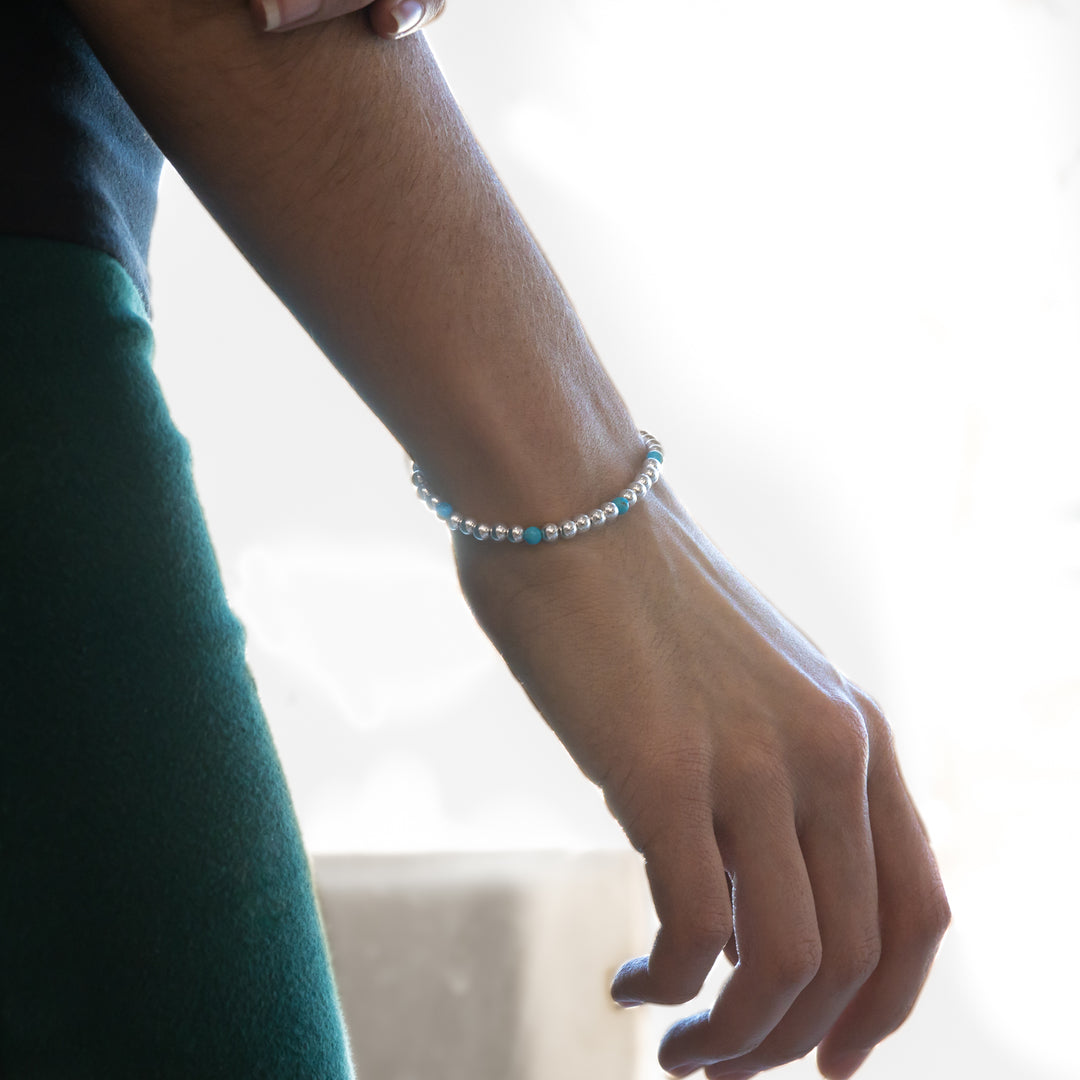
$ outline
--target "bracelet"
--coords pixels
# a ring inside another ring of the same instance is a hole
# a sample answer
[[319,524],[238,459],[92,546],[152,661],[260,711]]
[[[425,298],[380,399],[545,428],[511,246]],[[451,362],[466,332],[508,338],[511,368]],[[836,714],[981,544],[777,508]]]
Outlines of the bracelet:
[[450,529],[482,541],[487,539],[532,545],[564,539],[571,539],[626,513],[645,496],[662,475],[663,449],[659,441],[645,431],[640,431],[648,451],[640,474],[619,494],[592,511],[576,515],[559,524],[549,523],[543,526],[529,526],[497,524],[493,526],[478,522],[455,511],[451,504],[429,490],[421,468],[414,462],[412,466],[412,480],[418,495]]

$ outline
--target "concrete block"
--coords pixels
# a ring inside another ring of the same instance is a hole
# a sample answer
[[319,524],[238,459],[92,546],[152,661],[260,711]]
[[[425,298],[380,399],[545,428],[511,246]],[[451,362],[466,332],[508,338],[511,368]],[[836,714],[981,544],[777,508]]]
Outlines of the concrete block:
[[648,903],[639,860],[632,852],[584,853],[444,854],[318,857],[313,861],[316,884],[353,1051],[358,1080],[627,1080],[637,1074],[643,1033],[637,1012],[620,1010],[606,993],[617,965],[648,946]]

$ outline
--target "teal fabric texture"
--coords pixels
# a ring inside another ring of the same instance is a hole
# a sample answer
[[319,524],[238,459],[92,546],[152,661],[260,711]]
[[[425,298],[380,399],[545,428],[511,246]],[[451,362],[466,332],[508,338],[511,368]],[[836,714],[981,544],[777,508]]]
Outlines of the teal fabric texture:
[[246,663],[242,628],[229,610],[192,481],[188,447],[171,422],[151,368],[153,337],[139,293],[120,264],[103,252],[60,241],[0,237],[0,1058],[0,1075],[9,1080],[128,1078],[343,1080],[351,1075],[347,1046],[305,855],[290,798]]

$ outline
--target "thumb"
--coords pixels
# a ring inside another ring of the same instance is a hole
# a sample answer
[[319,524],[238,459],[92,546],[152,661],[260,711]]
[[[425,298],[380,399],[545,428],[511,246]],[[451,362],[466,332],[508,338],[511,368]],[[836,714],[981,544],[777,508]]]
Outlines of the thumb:
[[373,31],[383,38],[394,39],[403,37],[420,29],[439,16],[445,6],[445,0],[249,0],[252,16],[257,26],[263,30],[276,31],[290,30],[326,21],[368,8]]
[[389,39],[399,39],[426,27],[443,13],[447,0],[375,0],[369,11],[369,17],[372,28],[378,36]]
[[373,0],[250,0],[249,5],[253,19],[259,28],[269,31],[288,30],[328,20],[354,12],[368,6]]
[[695,997],[718,956],[731,939],[733,924],[731,903],[727,880],[712,826],[711,814],[704,808],[695,815],[705,820],[674,817],[645,849],[646,871],[660,928],[649,956],[629,961],[616,973],[611,990],[612,997],[621,1004],[653,1003],[678,1005]]

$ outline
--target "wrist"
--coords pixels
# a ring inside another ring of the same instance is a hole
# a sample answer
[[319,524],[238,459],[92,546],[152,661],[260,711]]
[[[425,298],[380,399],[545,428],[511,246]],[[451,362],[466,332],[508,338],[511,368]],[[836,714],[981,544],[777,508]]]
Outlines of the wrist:
[[490,522],[472,516],[469,510],[459,504],[457,508],[442,494],[431,487],[431,482],[417,463],[413,463],[412,481],[422,502],[454,533],[472,537],[478,544],[489,540],[494,544],[508,542],[512,545],[524,543],[528,546],[570,540],[600,528],[628,514],[633,507],[644,500],[661,475],[663,459],[662,443],[645,430],[639,432],[645,452],[639,468],[623,487],[613,494],[593,501],[595,505],[555,516],[555,520],[525,525],[511,517]]
[[522,550],[524,544],[481,542],[459,533],[451,534],[458,579],[465,597],[480,624],[505,653],[505,646],[518,640],[519,633],[536,619],[559,617],[549,605],[552,596],[585,596],[623,587],[648,567],[666,567],[684,546],[682,539],[693,527],[666,478],[655,485],[646,499],[622,519],[572,542],[542,543],[532,550]]
[[[611,500],[639,476],[647,448],[631,416],[596,360],[577,364],[573,372],[538,363],[527,376],[535,382],[522,391],[522,380],[511,370],[493,381],[489,370],[473,393],[462,393],[460,404],[447,403],[443,426],[425,430],[409,448],[428,488],[465,517],[489,524],[530,526],[564,522]],[[518,384],[509,394],[502,387],[508,380]]]

